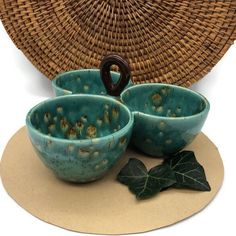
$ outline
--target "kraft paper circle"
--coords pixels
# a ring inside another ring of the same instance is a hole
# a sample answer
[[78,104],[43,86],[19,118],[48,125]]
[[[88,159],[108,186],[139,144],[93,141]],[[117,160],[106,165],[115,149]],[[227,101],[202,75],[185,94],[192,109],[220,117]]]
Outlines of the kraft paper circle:
[[14,135],[7,145],[3,155],[0,168],[3,185],[10,196],[23,208],[33,215],[46,222],[69,230],[86,233],[109,234],[120,234],[144,232],[156,229],[173,224],[195,214],[204,208],[214,197],[222,185],[224,168],[220,155],[217,149],[214,145],[203,133],[199,134],[193,143],[186,149],[193,150],[198,160],[203,166],[212,189],[210,192],[201,192],[188,190],[170,189],[159,194],[151,199],[139,201],[131,194],[126,186],[121,184],[115,180],[118,173],[131,156],[141,159],[146,164],[148,168],[155,166],[163,160],[160,159],[150,158],[133,150],[129,149],[125,155],[119,162],[103,179],[87,184],[71,184],[60,180],[55,177],[52,172],[45,167],[38,158],[35,153],[27,135],[26,127],[23,127]]

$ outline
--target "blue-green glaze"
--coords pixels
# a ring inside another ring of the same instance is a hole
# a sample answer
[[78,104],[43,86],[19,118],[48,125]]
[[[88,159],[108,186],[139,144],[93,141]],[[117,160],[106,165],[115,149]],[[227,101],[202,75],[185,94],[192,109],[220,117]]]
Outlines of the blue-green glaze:
[[60,178],[68,181],[79,182],[86,182],[95,180],[103,176],[108,170],[112,168],[125,151],[131,135],[133,123],[133,116],[127,107],[114,99],[107,97],[95,95],[70,95],[68,96],[61,96],[47,100],[37,105],[28,112],[26,119],[26,123],[30,139],[38,155],[45,165],[52,170]]
[[[75,94],[87,94],[106,95],[107,93],[103,83],[100,76],[100,70],[98,69],[80,69],[82,70],[67,71],[69,72],[62,73],[58,75],[53,79],[52,84],[53,89],[56,96]],[[115,83],[119,80],[120,74],[116,72],[111,72],[112,80],[113,78],[113,83]],[[126,87],[126,88],[130,87],[132,84],[131,80]]]
[[140,84],[126,89],[121,95],[121,100],[134,113],[134,126],[132,138],[131,140],[137,148],[150,155],[159,157],[178,152],[193,141],[193,140],[200,131],[207,117],[210,106],[206,98],[198,93],[186,88],[167,84]]

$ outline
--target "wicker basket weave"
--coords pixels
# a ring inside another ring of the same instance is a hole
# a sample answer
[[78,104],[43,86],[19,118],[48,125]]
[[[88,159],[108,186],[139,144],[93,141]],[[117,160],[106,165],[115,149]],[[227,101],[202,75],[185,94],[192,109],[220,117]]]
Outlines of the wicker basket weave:
[[14,42],[38,69],[51,79],[59,72],[73,69],[98,67],[102,57],[110,53],[116,53],[128,58],[132,71],[134,83],[153,82],[162,82],[188,86],[200,79],[218,62],[236,38],[236,0],[139,0],[4,0],[0,0],[1,11],[0,16],[6,30]]

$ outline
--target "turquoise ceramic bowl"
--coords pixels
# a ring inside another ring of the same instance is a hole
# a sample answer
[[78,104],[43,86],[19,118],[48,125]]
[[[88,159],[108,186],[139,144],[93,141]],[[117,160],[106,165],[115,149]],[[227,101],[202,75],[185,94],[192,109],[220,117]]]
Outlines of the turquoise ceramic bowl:
[[[75,94],[87,94],[106,95],[107,93],[104,85],[101,79],[100,74],[100,70],[98,69],[83,69],[81,70],[77,70],[65,72],[58,75],[53,79],[52,84],[53,89],[56,96]],[[120,74],[116,72],[111,72],[111,75],[113,83],[117,83],[120,77]],[[130,87],[132,84],[131,80],[126,87],[126,88]]]
[[26,123],[30,139],[39,157],[45,165],[49,168],[60,178],[64,180],[76,182],[86,182],[95,180],[103,176],[106,172],[112,168],[125,151],[131,135],[133,123],[133,117],[128,108],[114,99],[107,97],[95,95],[70,95],[68,96],[61,96],[47,100],[37,105],[28,112],[26,120]]
[[200,131],[207,117],[210,106],[206,98],[198,93],[186,88],[165,84],[140,84],[126,89],[121,95],[121,99],[126,106],[134,113],[134,128],[132,138],[132,142],[137,148],[150,155],[155,156],[164,156],[178,152],[193,141],[193,140]]

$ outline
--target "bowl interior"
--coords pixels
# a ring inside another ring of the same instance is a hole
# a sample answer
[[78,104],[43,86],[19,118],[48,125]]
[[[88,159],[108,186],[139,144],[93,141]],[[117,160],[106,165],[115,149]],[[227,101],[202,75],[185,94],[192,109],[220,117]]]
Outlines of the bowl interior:
[[[85,94],[105,94],[107,93],[102,81],[100,77],[100,70],[96,69],[86,69],[84,70],[79,70],[67,72],[59,75],[55,78],[54,84],[58,87],[64,90],[67,90],[72,92],[72,94],[80,93]],[[120,76],[120,74],[115,72],[111,72],[111,76],[114,84],[115,83],[117,82]]]
[[131,111],[137,111],[142,112],[146,114],[152,115],[156,115],[164,117],[182,117],[191,116],[201,112],[207,107],[206,99],[199,94],[192,91],[191,90],[176,86],[168,85],[154,84],[150,85],[146,84],[147,85],[137,85],[130,88],[124,91],[121,96],[123,102],[129,107]]
[[36,129],[45,134],[55,137],[65,139],[89,139],[102,137],[113,133],[123,128],[130,120],[130,114],[128,110],[118,102],[113,99],[109,99],[101,96],[77,95],[72,95],[68,96],[63,96],[48,100],[45,102],[40,104],[32,109],[29,116],[31,125]]

